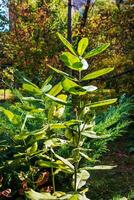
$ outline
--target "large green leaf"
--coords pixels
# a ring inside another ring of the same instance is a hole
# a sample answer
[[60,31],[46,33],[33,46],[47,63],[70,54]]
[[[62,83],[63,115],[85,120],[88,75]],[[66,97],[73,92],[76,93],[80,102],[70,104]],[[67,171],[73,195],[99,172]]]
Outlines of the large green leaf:
[[86,59],[88,59],[101,53],[107,49],[110,45],[109,43],[105,44],[104,44],[94,49],[87,53],[84,57]]
[[74,78],[68,74],[62,71],[51,66],[48,67],[50,68],[56,72],[57,73],[63,75],[63,76],[75,81],[79,81],[75,78]]
[[14,124],[18,124],[19,122],[19,116],[15,114],[9,110],[5,109],[4,107],[0,107],[0,111],[2,111],[6,117],[7,117],[10,122]]
[[27,139],[29,137],[29,133],[25,133],[23,132],[22,134],[18,134],[14,136],[14,139],[17,140],[22,140],[20,141]]
[[80,155],[86,159],[91,162],[95,162],[96,161],[85,154],[86,153],[80,152]]
[[26,197],[30,200],[52,200],[57,199],[57,198],[53,196],[49,193],[44,192],[40,193],[35,191],[31,189],[30,191],[26,191],[25,193]]
[[61,145],[66,143],[66,140],[65,140],[58,138],[51,138],[53,139],[46,140],[44,143],[47,148],[54,147],[56,147],[61,146]]
[[103,68],[103,69],[93,72],[92,72],[88,74],[84,77],[82,79],[83,81],[95,79],[96,78],[106,74],[114,70],[114,68]]
[[78,194],[74,194],[71,198],[68,199],[70,200],[79,200],[79,198]]
[[41,89],[42,93],[46,93],[46,92],[50,91],[50,90],[52,87],[52,85],[50,84],[46,85],[44,85]]
[[51,168],[51,167],[55,168],[59,168],[59,164],[57,164],[57,163],[53,161],[54,162],[48,161],[40,160],[37,162],[39,166],[44,167],[46,167]]
[[74,166],[66,159],[60,156],[53,151],[53,149],[51,149],[51,150],[57,159],[58,158],[60,160],[72,170],[74,170]]
[[97,134],[93,131],[83,131],[81,134],[84,136],[94,139],[102,139],[110,137],[112,135],[107,134],[99,135],[95,135]]
[[67,102],[53,96],[49,94],[45,94],[45,96],[46,96],[51,99],[51,100],[55,102],[63,105],[67,105],[68,103]]
[[86,89],[83,88],[77,84],[73,81],[66,78],[63,80],[62,81],[62,85],[65,91],[66,91],[72,94],[77,95],[83,95],[87,93]]
[[35,102],[43,102],[43,100],[42,99],[38,99],[33,97],[22,97],[23,102],[24,101]]
[[49,92],[48,94],[54,96],[58,95],[61,91],[62,91],[63,87],[60,81],[59,83],[58,83],[55,85],[53,87]]
[[56,123],[54,124],[50,124],[50,129],[62,129],[66,128],[65,124],[63,123]]
[[24,83],[22,87],[23,87],[23,90],[36,94],[41,95],[41,91],[37,86],[26,83]]
[[53,167],[54,168],[58,170],[58,171],[62,171],[66,173],[72,173],[72,169],[71,171],[70,167],[66,166],[62,161],[58,160],[56,162],[52,161],[53,162],[49,161],[40,160],[37,162],[39,166],[43,167],[47,168],[45,167],[49,168]]
[[[77,172],[77,179],[76,188],[79,189],[85,185],[87,180],[90,176],[89,172],[85,170],[81,170],[78,174]],[[74,184],[74,175],[73,177],[73,186]]]
[[110,99],[96,102],[87,104],[86,107],[87,105],[91,108],[96,108],[97,107],[109,105],[115,103],[117,100],[117,98],[113,99]]
[[82,169],[91,170],[109,170],[114,168],[118,166],[113,166],[101,165],[97,165],[99,166],[89,167],[85,167]]
[[71,44],[59,33],[58,34],[57,32],[58,36],[62,42],[70,51],[71,52],[75,55],[76,55],[76,54]]
[[82,67],[83,65],[78,57],[74,55],[69,52],[65,52],[61,54],[63,55],[60,56],[60,60],[64,62],[64,64],[70,68],[71,69],[78,71],[82,70]]
[[74,119],[67,121],[63,123],[60,123],[50,124],[50,129],[63,129],[69,127],[73,125],[77,125],[82,123],[81,122],[80,120],[72,120]]
[[77,51],[80,56],[82,56],[88,46],[89,40],[88,42],[88,38],[83,38],[79,41],[78,46],[78,47]]

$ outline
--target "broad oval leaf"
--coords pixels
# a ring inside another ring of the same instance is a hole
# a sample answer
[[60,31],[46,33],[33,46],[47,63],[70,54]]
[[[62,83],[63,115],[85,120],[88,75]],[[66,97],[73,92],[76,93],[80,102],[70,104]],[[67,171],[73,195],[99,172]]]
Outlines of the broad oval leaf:
[[78,47],[77,51],[80,56],[82,56],[88,46],[89,43],[88,38],[83,38],[79,41],[78,46]]
[[65,65],[71,69],[78,71],[83,69],[82,68],[83,65],[78,57],[74,55],[69,52],[65,52],[61,54],[63,55],[60,56],[60,60],[64,62]]
[[76,54],[71,44],[59,33],[57,33],[58,36],[62,42],[70,51],[71,52],[75,55],[76,55]]
[[103,44],[100,46],[94,49],[87,53],[84,57],[86,59],[88,59],[101,53],[107,49],[110,45],[110,43],[106,43],[108,44]]
[[62,85],[65,91],[75,95],[83,95],[87,93],[87,91],[83,88],[77,84],[73,81],[66,78],[63,80],[62,81]]
[[103,68],[103,69],[93,72],[92,72],[88,74],[84,77],[82,79],[83,81],[95,79],[96,78],[104,75],[114,70],[114,68]]

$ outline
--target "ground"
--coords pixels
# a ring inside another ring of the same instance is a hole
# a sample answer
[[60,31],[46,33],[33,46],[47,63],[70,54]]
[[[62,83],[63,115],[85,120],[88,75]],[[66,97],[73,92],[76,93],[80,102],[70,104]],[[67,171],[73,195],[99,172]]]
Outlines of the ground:
[[[113,165],[117,165],[116,169],[105,171],[97,171],[91,174],[90,191],[90,195],[91,200],[112,200],[113,197],[119,195],[122,197],[127,197],[130,192],[134,191],[134,125],[130,127],[124,135],[113,142],[109,145],[109,152],[108,152],[104,155],[102,159],[104,164]],[[134,193],[131,198],[129,199],[134,199]]]

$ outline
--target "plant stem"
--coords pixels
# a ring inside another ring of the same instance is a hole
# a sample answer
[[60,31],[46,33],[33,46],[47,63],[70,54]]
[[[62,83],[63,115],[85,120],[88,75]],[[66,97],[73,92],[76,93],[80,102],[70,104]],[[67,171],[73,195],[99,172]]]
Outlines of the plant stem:
[[[55,193],[55,177],[53,167],[51,167],[52,181],[53,189],[53,193]],[[53,154],[51,150],[51,162],[53,162]]]
[[[74,168],[74,189],[76,193],[77,191],[77,174],[79,166],[79,149],[78,151],[77,154],[78,152],[77,158],[78,156],[78,160],[76,160]],[[80,120],[80,115],[79,117],[81,106],[81,98],[79,95],[79,100],[77,108],[76,117],[77,120]],[[79,148],[80,145],[81,135],[80,125],[78,125],[78,131],[77,129],[78,133],[78,138],[76,148]],[[81,78],[81,72],[79,72],[79,84],[80,86]]]

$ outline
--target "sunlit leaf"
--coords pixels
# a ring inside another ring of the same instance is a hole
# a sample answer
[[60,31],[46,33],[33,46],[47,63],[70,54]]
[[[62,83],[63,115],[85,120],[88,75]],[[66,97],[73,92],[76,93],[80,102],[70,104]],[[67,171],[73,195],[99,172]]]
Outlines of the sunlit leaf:
[[88,59],[101,53],[107,49],[110,45],[108,42],[107,44],[103,44],[100,46],[94,49],[87,53],[84,57],[86,59]]
[[115,103],[117,100],[117,98],[113,99],[112,99],[100,101],[87,104],[86,107],[87,105],[91,108],[96,108],[97,107],[109,105]]
[[57,73],[63,75],[63,76],[75,81],[79,81],[75,78],[74,78],[68,74],[62,71],[51,66],[48,67],[50,68],[56,72]]
[[66,78],[63,80],[62,81],[62,85],[65,91],[66,91],[72,94],[77,95],[82,95],[86,94],[87,91],[83,88],[77,84],[73,81]]
[[38,99],[33,97],[22,97],[23,102],[24,101],[35,102],[43,102],[43,100],[42,99]]
[[84,167],[84,169],[89,170],[108,170],[118,167],[116,165],[112,166],[102,165],[97,165],[99,166],[89,167]]
[[50,150],[54,153],[55,157],[62,161],[63,163],[69,167],[70,167],[70,169],[74,170],[74,166],[66,159],[60,156],[53,151],[53,149]]
[[25,193],[26,197],[30,200],[53,200],[57,198],[53,196],[49,193],[42,192],[42,193],[37,192],[31,189],[30,191],[26,191]]
[[86,153],[80,152],[80,155],[86,159],[91,162],[95,162],[96,161],[85,154]]
[[82,56],[88,46],[89,40],[88,42],[88,38],[83,38],[79,41],[78,45],[78,49],[77,50],[79,55]]
[[52,85],[48,84],[49,85],[44,85],[41,89],[42,93],[46,93],[46,92],[50,91],[50,90],[52,87]]
[[110,137],[110,135],[109,134],[97,135],[96,134],[94,131],[83,131],[81,134],[84,136],[94,139],[102,139]]
[[62,42],[70,51],[71,52],[75,55],[76,55],[76,54],[71,44],[59,33],[58,34],[57,32],[58,36]]
[[62,91],[63,87],[60,81],[59,83],[58,83],[52,87],[52,88],[49,92],[48,94],[54,96],[58,95],[61,91]]
[[23,90],[36,94],[41,95],[41,90],[36,86],[30,84],[24,83],[22,87],[23,87]]
[[70,200],[79,200],[79,198],[78,194],[74,194],[71,198],[68,199]]
[[[85,185],[87,180],[90,176],[89,172],[85,170],[81,170],[78,174],[77,172],[77,179],[76,188],[79,189]],[[73,177],[73,186],[74,184],[74,175]]]
[[53,101],[60,104],[65,105],[67,104],[67,102],[53,96],[49,94],[44,94]]
[[83,65],[78,57],[74,55],[69,52],[65,52],[61,54],[63,55],[60,56],[60,60],[64,62],[65,65],[72,69],[77,71],[82,70],[82,67]]
[[96,78],[104,75],[114,70],[114,68],[103,68],[103,69],[93,72],[92,72],[88,74],[84,77],[82,79],[83,81],[95,79]]

